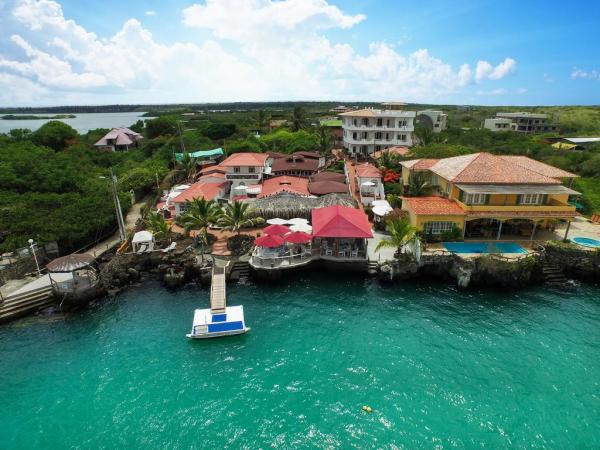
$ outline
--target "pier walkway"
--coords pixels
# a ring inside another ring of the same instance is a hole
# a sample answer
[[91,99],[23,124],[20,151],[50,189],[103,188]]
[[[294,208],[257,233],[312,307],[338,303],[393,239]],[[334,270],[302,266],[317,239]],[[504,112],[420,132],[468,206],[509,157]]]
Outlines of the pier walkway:
[[226,303],[226,275],[225,277],[226,268],[215,264],[213,268],[212,277],[210,299],[211,309],[211,313],[225,313]]

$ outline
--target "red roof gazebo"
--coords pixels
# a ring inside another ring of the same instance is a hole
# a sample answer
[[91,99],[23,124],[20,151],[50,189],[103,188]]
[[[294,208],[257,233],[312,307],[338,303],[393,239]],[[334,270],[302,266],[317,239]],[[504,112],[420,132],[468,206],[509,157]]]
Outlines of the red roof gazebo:
[[312,210],[312,215],[313,237],[334,238],[373,238],[371,226],[365,213],[358,209],[336,205]]
[[260,247],[272,248],[281,247],[284,243],[284,239],[279,236],[266,235],[256,239],[255,244]]

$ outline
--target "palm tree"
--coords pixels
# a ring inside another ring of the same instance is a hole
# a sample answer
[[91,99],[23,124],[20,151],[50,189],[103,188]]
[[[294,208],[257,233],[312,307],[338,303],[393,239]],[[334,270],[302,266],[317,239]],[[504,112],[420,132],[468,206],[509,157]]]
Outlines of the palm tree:
[[318,150],[324,156],[328,157],[332,149],[333,145],[331,133],[328,127],[320,125],[317,129],[316,133]]
[[144,220],[147,227],[152,232],[155,237],[159,239],[167,237],[170,235],[171,225],[165,221],[164,216],[157,211],[149,211]]
[[260,217],[252,217],[248,202],[247,203],[235,201],[226,205],[223,214],[220,218],[218,223],[226,229],[234,232],[239,236],[242,228],[257,226],[265,221]]
[[292,131],[298,131],[306,127],[308,122],[306,116],[304,109],[298,106],[294,108],[291,121],[291,127]]
[[192,182],[196,174],[197,168],[197,163],[196,158],[194,158],[188,153],[184,153],[181,159],[176,161],[176,164],[179,170],[179,171],[183,173],[187,182]]
[[190,204],[189,208],[185,214],[179,219],[179,222],[184,228],[187,234],[193,229],[198,229],[201,234],[206,234],[208,226],[217,222],[223,213],[218,203],[214,201],[208,201],[203,198],[194,198]]
[[421,172],[412,172],[409,177],[408,194],[409,196],[416,197],[426,195],[432,187],[427,179],[426,175]]
[[414,134],[417,138],[420,146],[426,146],[434,142],[436,138],[434,134],[433,130],[427,127],[419,126],[414,129]]
[[395,171],[398,171],[399,161],[399,156],[395,153],[390,152],[389,150],[385,150],[381,155],[378,162],[378,166],[383,169]]
[[397,254],[399,254],[402,247],[416,238],[417,228],[411,225],[409,221],[405,216],[400,218],[396,218],[390,219],[386,222],[390,235],[389,239],[384,239],[379,242],[375,249],[376,252],[385,247],[397,248]]

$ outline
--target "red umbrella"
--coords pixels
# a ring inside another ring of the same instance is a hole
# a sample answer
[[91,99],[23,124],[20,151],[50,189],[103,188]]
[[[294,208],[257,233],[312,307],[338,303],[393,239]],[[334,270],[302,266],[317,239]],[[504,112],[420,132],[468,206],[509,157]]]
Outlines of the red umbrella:
[[299,231],[295,232],[293,232],[285,236],[285,241],[291,243],[298,244],[307,243],[311,241],[312,240],[312,236],[310,234]]
[[265,234],[272,235],[282,235],[286,234],[290,232],[290,228],[286,226],[282,225],[270,225],[263,230]]
[[260,247],[274,248],[282,246],[284,244],[284,240],[282,237],[278,236],[265,235],[256,239],[255,244]]

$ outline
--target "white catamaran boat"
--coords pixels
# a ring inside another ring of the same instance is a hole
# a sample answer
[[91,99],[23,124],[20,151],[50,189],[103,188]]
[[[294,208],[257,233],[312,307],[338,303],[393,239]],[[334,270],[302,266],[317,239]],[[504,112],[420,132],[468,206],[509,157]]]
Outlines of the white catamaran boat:
[[186,337],[193,339],[201,339],[243,334],[251,329],[245,325],[243,307],[243,305],[226,307],[224,312],[212,312],[211,309],[196,309],[194,315],[192,330]]

